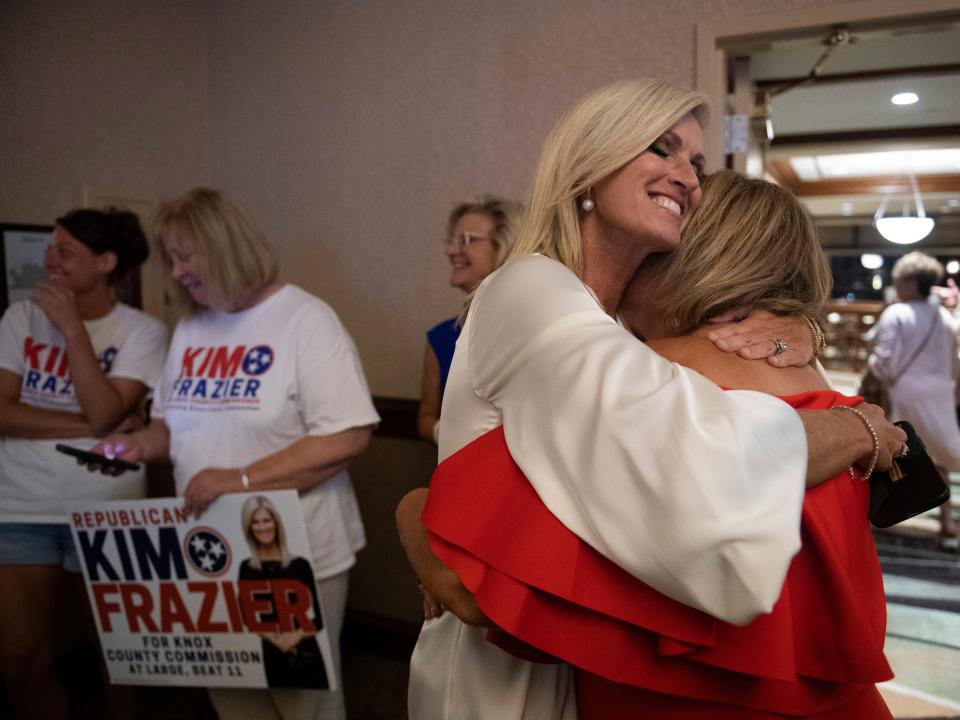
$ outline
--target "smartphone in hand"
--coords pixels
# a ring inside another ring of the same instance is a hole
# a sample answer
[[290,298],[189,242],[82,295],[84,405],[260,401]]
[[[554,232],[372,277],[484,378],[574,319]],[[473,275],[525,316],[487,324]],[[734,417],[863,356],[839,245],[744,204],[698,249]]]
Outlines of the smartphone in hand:
[[60,452],[73,457],[77,458],[87,464],[100,466],[102,468],[113,470],[117,472],[139,470],[141,465],[117,458],[111,459],[103,455],[63,444],[56,444],[55,449]]

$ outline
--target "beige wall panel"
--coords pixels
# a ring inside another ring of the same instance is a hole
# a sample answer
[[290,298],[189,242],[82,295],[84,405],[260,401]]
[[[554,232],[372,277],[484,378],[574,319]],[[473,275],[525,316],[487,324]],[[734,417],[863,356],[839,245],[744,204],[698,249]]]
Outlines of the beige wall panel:
[[437,0],[241,3],[216,0],[209,4],[211,160],[214,182],[240,195],[249,203],[280,250],[285,277],[330,301],[356,339],[375,395],[417,397],[425,329],[457,312],[462,295],[447,286],[448,266],[439,246],[449,206],[459,198],[486,191],[522,197],[531,177],[542,140],[557,116],[585,91],[619,78],[650,75],[693,84],[695,23],[705,19],[828,4],[823,0],[590,0],[450,2]]
[[49,223],[60,213],[83,204],[85,187],[107,195],[151,199],[178,191],[208,178],[206,107],[206,55],[203,6],[187,0],[81,0],[5,0],[0,3],[0,183],[0,217],[3,221]]
[[351,572],[349,607],[363,612],[412,623],[422,622],[422,599],[416,590],[414,573],[407,562],[397,535],[394,512],[401,498],[412,489],[427,485],[436,463],[436,447],[426,442],[375,437],[366,453],[356,460],[350,468],[350,474],[356,491],[366,530],[367,546],[358,556],[358,563]]

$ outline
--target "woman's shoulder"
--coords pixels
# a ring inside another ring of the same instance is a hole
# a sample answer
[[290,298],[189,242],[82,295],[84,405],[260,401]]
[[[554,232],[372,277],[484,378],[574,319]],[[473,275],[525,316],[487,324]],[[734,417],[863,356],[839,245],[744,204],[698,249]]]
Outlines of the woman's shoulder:
[[533,321],[538,325],[542,322],[549,322],[572,312],[595,311],[605,314],[590,290],[574,272],[559,262],[538,254],[534,254],[509,262],[486,278],[479,287],[473,301],[471,312],[487,314],[498,322],[522,316]]
[[745,359],[736,354],[722,351],[702,334],[687,335],[648,342],[648,346],[660,355],[671,361],[697,372],[723,388],[752,390],[778,396],[786,396],[805,392],[829,389],[820,374],[811,366],[780,368],[769,365],[765,359],[757,360]]
[[485,279],[481,285],[496,286],[506,286],[529,283],[551,283],[573,284],[584,287],[582,282],[573,271],[558,261],[537,253],[526,256],[509,261]]
[[296,285],[287,283],[276,295],[278,311],[285,317],[299,321],[318,322],[340,326],[339,316],[331,305],[316,295]]
[[453,317],[439,323],[434,326],[427,331],[426,336],[429,344],[435,348],[439,346],[452,346],[459,337],[462,328],[457,317]]
[[912,318],[916,316],[917,312],[922,305],[908,302],[894,302],[884,308],[880,315],[878,322],[893,322],[898,321],[904,318]]
[[431,327],[427,332],[427,336],[444,335],[454,333],[458,333],[460,328],[457,317],[451,317]]
[[28,322],[30,319],[39,309],[31,300],[26,299],[14,303],[7,307],[3,314],[3,320],[6,322]]
[[161,320],[150,314],[140,309],[133,307],[121,302],[117,302],[116,309],[119,319],[124,323],[153,332],[161,332],[165,334],[167,331],[166,326]]

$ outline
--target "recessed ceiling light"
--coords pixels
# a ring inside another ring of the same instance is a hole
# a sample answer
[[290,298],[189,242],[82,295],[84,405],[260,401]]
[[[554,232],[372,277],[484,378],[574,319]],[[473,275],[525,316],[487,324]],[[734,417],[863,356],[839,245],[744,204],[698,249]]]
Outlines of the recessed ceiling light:
[[891,102],[896,105],[910,105],[918,102],[919,98],[917,94],[912,92],[896,93],[891,99]]
[[950,260],[946,265],[946,272],[949,274],[957,274],[960,270],[960,263],[956,260]]

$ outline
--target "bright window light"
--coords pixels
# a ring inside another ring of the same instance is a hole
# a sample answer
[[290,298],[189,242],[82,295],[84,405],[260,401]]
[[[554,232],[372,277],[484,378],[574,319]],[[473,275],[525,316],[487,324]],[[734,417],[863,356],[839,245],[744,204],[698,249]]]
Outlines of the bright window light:
[[947,148],[836,154],[813,156],[795,156],[790,158],[790,164],[801,181],[808,182],[846,176],[856,177],[912,174],[937,174],[956,173],[960,165],[960,147]]
[[896,105],[910,105],[918,102],[919,98],[917,94],[912,92],[896,93],[891,99],[891,102]]

